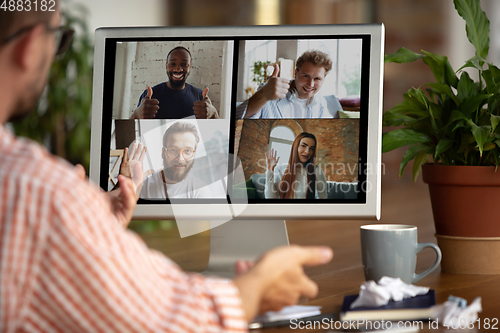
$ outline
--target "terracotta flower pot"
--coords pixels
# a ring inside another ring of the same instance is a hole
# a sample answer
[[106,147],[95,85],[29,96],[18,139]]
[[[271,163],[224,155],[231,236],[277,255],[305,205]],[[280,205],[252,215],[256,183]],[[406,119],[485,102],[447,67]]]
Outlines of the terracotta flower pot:
[[500,274],[500,211],[497,206],[500,201],[500,169],[495,172],[495,167],[463,166],[449,166],[426,164],[422,167],[423,181],[429,185],[430,194],[438,244],[443,253],[441,267],[443,272],[458,274]]
[[500,211],[498,207],[500,200],[500,169],[495,172],[495,167],[471,166],[449,166],[429,164],[425,164],[422,169],[423,181],[429,185],[430,194],[436,231],[440,235],[467,237],[500,237]]

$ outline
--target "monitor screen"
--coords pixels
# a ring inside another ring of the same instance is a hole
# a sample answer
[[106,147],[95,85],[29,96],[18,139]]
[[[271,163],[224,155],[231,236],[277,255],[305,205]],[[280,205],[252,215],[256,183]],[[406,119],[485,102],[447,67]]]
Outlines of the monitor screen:
[[201,27],[105,28],[96,30],[94,93],[92,117],[91,176],[107,192],[116,187],[118,174],[123,173],[124,160],[140,158],[146,178],[138,190],[139,201],[134,214],[136,218],[228,219],[235,218],[272,218],[287,219],[318,218],[379,218],[380,209],[383,25],[317,25],[311,26]]

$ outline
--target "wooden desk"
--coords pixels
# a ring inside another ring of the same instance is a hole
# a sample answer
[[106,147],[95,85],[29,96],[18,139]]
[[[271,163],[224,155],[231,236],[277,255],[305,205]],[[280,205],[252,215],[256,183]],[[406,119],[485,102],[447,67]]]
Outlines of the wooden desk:
[[[314,243],[313,238],[321,238],[322,244],[327,244],[334,248],[335,254],[334,260],[329,264],[321,267],[307,268],[306,272],[319,285],[319,293],[317,298],[307,304],[323,306],[324,313],[339,313],[344,296],[358,293],[360,284],[365,281],[361,264],[361,256],[358,227],[367,223],[355,221],[329,223],[323,222],[311,222],[307,227],[306,220],[302,222],[289,222],[291,240],[304,245]],[[483,311],[479,318],[500,319],[500,275],[457,275],[442,273],[439,268],[417,283],[417,285],[426,286],[436,290],[437,303],[444,303],[450,295],[458,296],[467,299],[469,303],[477,296],[482,296]],[[424,250],[418,257],[417,272],[421,272],[431,266],[435,259],[434,250]],[[429,232],[426,228],[419,228],[419,242],[433,241],[433,231]],[[310,228],[318,228],[322,230],[313,237],[300,241],[300,235],[305,235]],[[288,331],[289,329],[277,329],[272,331],[281,332]],[[446,330],[442,327],[438,330],[428,330],[436,332]],[[332,235],[330,240],[323,239],[327,235]],[[262,332],[273,332],[270,330],[262,330]],[[500,323],[496,326],[500,329]]]
[[[361,263],[361,255],[359,235],[359,227],[364,224],[375,223],[374,221],[287,221],[290,243],[305,245],[328,245],[334,249],[335,254],[331,263],[323,266],[306,268],[306,272],[319,286],[318,298],[307,304],[323,306],[324,313],[338,313],[345,295],[357,294],[364,279]],[[412,224],[418,227],[419,242],[436,242],[428,191],[424,184],[418,183],[402,191],[401,186],[383,186],[382,201],[382,219],[378,223],[393,223]],[[480,318],[500,318],[500,275],[454,275],[441,273],[439,268],[421,281],[417,285],[426,286],[436,290],[437,303],[443,303],[451,295],[462,297],[471,302],[476,296],[481,296],[483,308]],[[181,240],[175,228],[168,234],[159,234],[145,239],[150,246],[161,250],[187,270],[205,270],[208,258],[208,233],[192,236]],[[417,272],[421,272],[428,268],[435,260],[434,250],[426,249],[418,255]],[[288,327],[276,329],[268,329],[252,332],[287,332],[292,330]],[[443,326],[436,330],[430,330],[424,327],[423,331],[444,332]],[[500,329],[500,323],[496,326]]]

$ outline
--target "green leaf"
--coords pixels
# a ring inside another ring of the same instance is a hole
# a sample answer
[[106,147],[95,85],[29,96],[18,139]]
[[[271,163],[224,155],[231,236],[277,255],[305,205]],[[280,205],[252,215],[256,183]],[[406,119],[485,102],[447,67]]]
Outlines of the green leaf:
[[485,142],[487,141],[489,136],[490,130],[488,127],[484,126],[477,126],[474,122],[470,120],[469,123],[471,127],[474,138],[477,143],[480,152],[480,156],[482,156]]
[[456,121],[460,120],[464,120],[468,121],[468,118],[461,112],[457,110],[453,110],[450,117],[448,121],[449,124],[451,124]]
[[422,133],[409,129],[397,129],[383,134],[382,143],[382,153],[388,152],[403,146],[431,142],[430,138],[426,135]]
[[495,115],[491,115],[491,117],[490,119],[492,128],[491,129],[491,133],[493,133],[500,122],[500,116]]
[[438,156],[443,153],[445,152],[453,146],[456,142],[455,140],[448,138],[444,138],[440,140],[436,146],[436,148],[434,156],[434,160],[438,160]]
[[399,103],[392,108],[391,111],[400,114],[404,114],[412,116],[427,117],[428,115],[425,105],[422,105],[419,100],[414,98],[405,96],[405,101]]
[[413,166],[413,181],[416,182],[418,176],[421,171],[422,167],[423,164],[428,162],[429,158],[429,154],[427,154],[425,150],[422,150],[416,155]]
[[440,84],[447,84],[445,76],[444,65],[442,61],[437,58],[441,56],[433,55],[431,57],[431,53],[425,52],[427,56],[422,60],[431,68],[431,69],[434,75],[436,82]]
[[395,53],[387,55],[385,55],[384,60],[385,63],[391,62],[398,63],[409,63],[424,57],[424,55],[414,52],[403,47],[402,47]]
[[482,76],[486,84],[486,89],[488,93],[495,93],[499,91],[499,87],[497,83],[496,83],[491,70],[489,68],[488,70],[484,70],[482,73]]
[[426,84],[431,87],[436,93],[441,94],[447,95],[449,97],[459,106],[460,102],[451,89],[449,85],[445,84],[432,83]]
[[467,117],[468,117],[480,107],[487,103],[488,99],[488,98],[492,96],[492,94],[481,94],[479,95],[467,98],[463,100],[459,107],[459,110]]
[[465,122],[463,121],[459,121],[454,127],[452,130],[452,133],[459,128],[465,127]]
[[433,103],[430,103],[429,106],[429,112],[430,116],[431,126],[434,132],[437,134],[439,130],[436,120],[441,118],[442,110],[437,104]]
[[421,145],[417,145],[409,148],[406,152],[404,156],[400,165],[399,174],[400,179],[404,170],[404,169],[409,162],[410,161],[415,158],[416,155],[421,151],[426,148],[425,146]]
[[419,88],[412,88],[408,90],[407,94],[405,94],[405,100],[409,102],[409,103],[413,103],[417,102],[416,104],[420,109],[426,113],[429,106],[429,101],[427,97],[425,95],[423,90]]
[[386,111],[383,116],[383,126],[399,126],[411,121],[414,119],[403,112],[399,112],[393,111],[392,109],[387,111]]
[[489,51],[489,37],[490,23],[484,11],[481,9],[479,0],[454,0],[455,7],[459,15],[465,20],[467,36],[470,42],[476,48],[476,55],[486,59]]
[[462,67],[460,67],[458,71],[460,71],[464,69],[465,68],[474,68],[481,71],[482,69],[483,71],[483,65],[486,61],[485,59],[481,57],[476,55],[468,60],[466,62]]
[[464,99],[478,95],[478,92],[475,85],[474,81],[472,80],[467,72],[462,72],[457,88],[457,96],[460,101],[463,101]]
[[427,65],[429,65],[433,73],[437,83],[447,84],[451,86],[456,87],[458,80],[455,73],[450,64],[446,56],[437,55],[430,52],[422,51],[426,56],[423,60]]
[[484,144],[483,151],[489,151],[495,148],[496,148],[496,144],[495,144],[492,142],[487,142]]
[[[500,69],[496,66],[494,65],[489,63],[488,65],[490,72],[491,70],[492,76],[496,84],[499,84],[500,82]],[[498,91],[499,90],[495,91],[498,92]]]

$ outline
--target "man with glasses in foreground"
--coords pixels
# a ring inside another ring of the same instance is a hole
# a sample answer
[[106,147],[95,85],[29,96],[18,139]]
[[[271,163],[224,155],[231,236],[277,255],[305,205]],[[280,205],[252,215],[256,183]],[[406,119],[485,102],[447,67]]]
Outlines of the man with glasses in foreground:
[[63,51],[62,43],[56,40],[56,31],[61,31],[58,12],[11,12],[0,9],[0,332],[172,332],[241,332],[247,330],[247,322],[260,312],[279,309],[285,305],[296,303],[301,296],[315,297],[318,287],[305,275],[302,266],[324,264],[333,256],[330,248],[293,246],[275,249],[264,255],[252,268],[241,262],[236,267],[240,275],[229,281],[186,274],[170,260],[158,252],[149,250],[138,236],[124,228],[130,221],[137,200],[135,189],[142,180],[142,167],[137,163],[132,179],[119,175],[120,188],[107,194],[88,182],[83,171],[51,155],[41,145],[17,138],[4,126],[7,122],[24,116],[32,110],[45,87],[55,50]]

